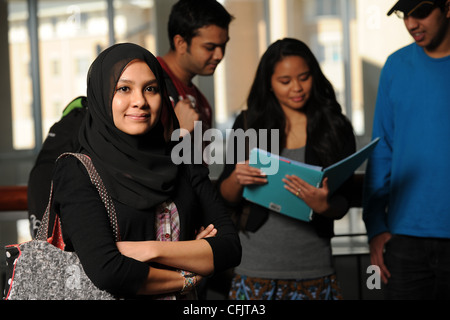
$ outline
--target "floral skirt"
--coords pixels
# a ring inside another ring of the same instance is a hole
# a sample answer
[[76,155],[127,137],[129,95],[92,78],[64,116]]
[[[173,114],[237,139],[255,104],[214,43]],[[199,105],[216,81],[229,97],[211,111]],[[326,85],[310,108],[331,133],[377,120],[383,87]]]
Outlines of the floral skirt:
[[342,294],[335,275],[334,274],[323,278],[304,280],[286,280],[266,279],[239,275],[235,275],[232,281],[229,296],[229,300],[343,300]]

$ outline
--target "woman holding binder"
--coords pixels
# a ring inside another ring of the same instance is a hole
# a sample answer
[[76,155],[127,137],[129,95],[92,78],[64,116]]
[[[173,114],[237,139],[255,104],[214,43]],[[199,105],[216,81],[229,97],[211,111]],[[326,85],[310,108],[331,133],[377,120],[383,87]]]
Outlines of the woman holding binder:
[[[329,194],[326,179],[321,187],[317,188],[308,184],[296,176],[284,177],[285,188],[307,203],[314,211],[311,222],[305,222],[288,217],[248,202],[242,196],[244,186],[265,184],[267,180],[260,170],[248,165],[248,160],[239,163],[235,156],[235,164],[226,164],[217,184],[223,198],[238,212],[238,222],[243,253],[241,264],[236,268],[229,296],[233,299],[342,299],[332,262],[330,240],[333,235],[333,221],[343,217],[349,209],[350,189],[350,180],[346,182],[333,195]],[[352,125],[342,112],[331,84],[324,75],[314,55],[304,43],[296,39],[287,38],[277,41],[270,46],[261,59],[247,100],[248,110],[244,111],[236,118],[233,129],[254,129],[260,133],[262,128],[268,130],[268,137],[278,131],[280,141],[262,141],[262,136],[258,138],[258,147],[262,148],[267,142],[267,151],[275,153],[279,150],[281,156],[310,164],[326,167],[354,153],[356,148]],[[241,146],[236,145],[233,154],[238,156]]]

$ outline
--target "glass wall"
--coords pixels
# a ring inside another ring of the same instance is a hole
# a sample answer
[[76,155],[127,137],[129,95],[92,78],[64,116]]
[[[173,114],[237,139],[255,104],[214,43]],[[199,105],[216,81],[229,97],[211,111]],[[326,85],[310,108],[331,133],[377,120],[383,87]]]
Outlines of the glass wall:
[[[344,111],[352,121],[360,146],[368,142],[371,134],[371,123],[380,70],[387,56],[395,50],[411,41],[401,21],[385,15],[393,3],[389,0],[221,0],[223,4],[235,18],[230,27],[230,39],[225,57],[213,77],[194,79],[213,105],[215,126],[220,129],[230,128],[236,115],[245,107],[247,95],[260,58],[269,44],[282,37],[292,37],[300,39],[307,43],[315,54],[327,76],[333,84]],[[92,1],[18,0],[8,0],[7,7],[11,94],[12,125],[11,140],[15,151],[32,150],[35,156],[51,125],[60,118],[64,108],[72,99],[86,92],[86,74],[90,64],[100,51],[113,43],[126,41],[138,43],[158,55],[164,54],[167,49],[160,47],[161,37],[167,37],[166,28],[168,17],[168,9],[176,0],[96,0]],[[343,233],[361,232],[361,220],[359,211],[338,223]],[[216,178],[221,169],[212,167],[212,178]],[[14,162],[14,153],[7,156]],[[22,184],[27,182],[23,179],[15,183]],[[37,29],[29,28],[34,22]],[[5,157],[0,152],[0,160]]]
[[[214,98],[212,102],[215,110],[215,125],[220,128],[228,128],[236,113],[245,107],[245,100],[260,57],[270,43],[282,37],[296,37],[307,43],[315,54],[327,76],[333,84],[344,111],[352,121],[357,135],[368,134],[365,119],[370,118],[370,112],[365,112],[366,105],[364,88],[367,63],[380,68],[388,54],[405,42],[405,35],[394,30],[403,30],[400,22],[393,30],[393,36],[386,40],[375,37],[385,33],[386,27],[394,24],[384,16],[389,7],[389,1],[321,0],[222,0],[223,5],[236,17],[229,28],[231,37],[224,60],[214,75],[214,86],[206,89],[206,94]],[[129,41],[141,44],[156,54],[163,54],[156,44],[156,25],[164,26],[168,17],[159,17],[155,9],[156,0],[124,0],[68,1],[38,0],[37,6],[39,66],[35,70],[31,64],[31,55],[28,25],[29,14],[28,1],[8,1],[9,40],[13,120],[13,140],[15,149],[31,149],[35,147],[34,131],[36,118],[32,110],[33,97],[32,74],[38,72],[40,93],[39,101],[35,101],[42,115],[42,133],[44,139],[50,125],[58,120],[65,105],[77,96],[85,94],[85,80],[88,67],[98,53],[112,43]]]

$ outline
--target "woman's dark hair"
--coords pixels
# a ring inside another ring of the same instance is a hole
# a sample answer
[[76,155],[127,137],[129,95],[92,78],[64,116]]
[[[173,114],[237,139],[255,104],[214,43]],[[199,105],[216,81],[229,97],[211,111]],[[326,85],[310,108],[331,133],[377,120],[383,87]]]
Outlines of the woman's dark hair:
[[215,0],[180,0],[173,6],[169,17],[168,30],[169,39],[171,50],[175,49],[173,38],[177,35],[182,36],[186,42],[190,45],[192,38],[196,36],[199,28],[211,25],[215,25],[224,29],[228,29],[228,27],[233,18],[221,4]]
[[286,119],[281,107],[271,88],[271,80],[276,64],[288,56],[297,56],[303,58],[309,67],[313,83],[310,97],[303,109],[307,117],[307,142],[319,157],[322,166],[327,166],[341,159],[336,158],[343,146],[343,137],[348,137],[348,132],[352,127],[349,121],[342,113],[342,109],[336,98],[335,92],[332,85],[323,73],[317,60],[307,45],[300,40],[289,38],[284,38],[273,43],[262,56],[247,100],[248,110],[248,127],[256,129],[278,129],[280,133],[280,148],[284,148],[286,141]]

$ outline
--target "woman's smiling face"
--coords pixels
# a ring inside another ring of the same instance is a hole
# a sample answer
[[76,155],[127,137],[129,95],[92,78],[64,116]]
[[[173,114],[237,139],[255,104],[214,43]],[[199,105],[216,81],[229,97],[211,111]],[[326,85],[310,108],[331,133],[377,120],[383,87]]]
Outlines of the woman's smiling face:
[[150,131],[159,120],[162,101],[156,77],[149,67],[144,61],[138,60],[134,60],[128,64],[122,73],[117,83],[112,103],[112,111],[114,124],[120,130],[130,135],[141,135]]
[[285,108],[299,110],[303,108],[309,99],[311,92],[313,82],[309,67],[304,59],[298,56],[287,56],[280,61],[275,65],[274,72],[271,79],[271,86],[274,94],[283,109]]

